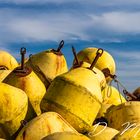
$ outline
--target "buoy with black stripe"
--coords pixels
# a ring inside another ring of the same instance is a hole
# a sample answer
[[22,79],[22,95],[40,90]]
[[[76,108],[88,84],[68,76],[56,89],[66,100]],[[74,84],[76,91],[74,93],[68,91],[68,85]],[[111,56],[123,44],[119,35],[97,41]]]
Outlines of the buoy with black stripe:
[[[83,132],[87,131],[92,124],[95,119],[98,112],[101,106],[102,99],[100,83],[96,75],[93,70],[93,68],[97,59],[94,59],[93,63],[91,64],[90,68],[85,68],[81,67],[74,69],[70,70],[70,71],[59,76],[54,79],[51,84],[47,91],[47,92],[43,99],[41,103],[41,107],[43,111],[55,111],[61,115],[78,131],[83,133]],[[100,57],[97,58],[100,59]]]

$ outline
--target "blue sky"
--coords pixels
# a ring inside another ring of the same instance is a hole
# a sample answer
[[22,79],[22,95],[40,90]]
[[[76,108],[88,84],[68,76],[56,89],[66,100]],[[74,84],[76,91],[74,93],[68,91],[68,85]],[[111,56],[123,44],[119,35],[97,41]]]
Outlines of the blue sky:
[[63,48],[63,52],[65,55],[68,62],[69,67],[71,66],[73,57],[71,51],[71,45],[74,45],[77,51],[90,46],[101,47],[112,54],[116,62],[117,68],[117,74],[119,78],[129,91],[132,91],[140,85],[140,18],[140,0],[93,0],[41,0],[25,0],[27,1],[19,0],[0,0],[0,50],[6,50],[11,53],[19,60],[20,57],[18,53],[20,47],[25,46],[27,47],[28,53],[27,55],[31,54],[51,48],[56,48],[58,44],[62,39],[65,40],[65,48]]

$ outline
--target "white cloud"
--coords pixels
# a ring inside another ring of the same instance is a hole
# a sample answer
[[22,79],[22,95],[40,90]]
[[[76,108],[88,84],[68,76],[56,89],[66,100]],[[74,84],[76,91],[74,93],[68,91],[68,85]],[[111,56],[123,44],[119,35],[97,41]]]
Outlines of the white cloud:
[[[102,15],[93,15],[87,16],[89,15],[81,16],[80,14],[60,13],[47,13],[41,12],[35,13],[35,14],[30,11],[23,11],[25,12],[23,15],[22,10],[15,10],[8,9],[4,10],[0,10],[0,27],[1,31],[0,34],[1,40],[5,41],[26,41],[33,40],[38,41],[45,40],[49,40],[72,39],[80,39],[85,40],[100,39],[101,42],[122,42],[123,40],[114,36],[117,34],[121,34],[120,33],[124,34],[128,33],[131,34],[135,34],[140,33],[140,12],[134,13],[115,12],[100,14]],[[112,33],[112,37],[111,38],[107,36],[108,33]],[[96,33],[101,33],[97,36]],[[107,32],[107,34],[103,33]]]
[[122,58],[126,60],[129,60],[127,59],[134,61],[135,63],[135,60],[140,60],[140,51],[120,51],[116,50],[118,51],[112,51],[112,54],[118,57],[118,58]]
[[97,26],[99,29],[99,27],[104,30],[109,31],[107,32],[112,31],[118,33],[132,33],[137,34],[135,33],[140,33],[140,12],[132,12],[134,13],[126,12],[110,12],[108,13],[104,13],[100,15],[91,15],[92,21],[94,26]]
[[36,41],[51,40],[70,39],[76,39],[88,40],[89,35],[85,33],[86,29],[90,26],[90,23],[88,18],[85,19],[81,17],[78,17],[72,14],[66,13],[34,13],[27,13],[31,11],[23,11],[25,12],[23,15],[22,10],[15,10],[7,9],[5,10],[0,10],[0,28],[1,30],[0,35],[1,41],[9,42],[16,41]]

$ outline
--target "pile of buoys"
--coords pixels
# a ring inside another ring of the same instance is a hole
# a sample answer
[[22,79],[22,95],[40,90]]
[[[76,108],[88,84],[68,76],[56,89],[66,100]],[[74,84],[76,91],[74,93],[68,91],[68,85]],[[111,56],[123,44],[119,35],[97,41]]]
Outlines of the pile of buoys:
[[[113,56],[108,52],[100,48],[88,47],[77,53],[73,46],[72,48],[74,56],[72,67],[68,70],[67,63],[64,55],[61,51],[61,49],[64,45],[64,41],[62,39],[57,49],[49,49],[36,54],[30,55],[30,57],[25,60],[26,48],[21,48],[20,52],[21,56],[21,60],[20,65],[12,55],[4,51],[0,51],[0,139],[33,140],[90,140],[113,140],[134,139],[138,140],[140,128],[139,124],[140,122],[140,115],[139,111],[140,105],[140,88],[138,88],[131,94],[124,90],[124,94],[112,84],[111,86],[112,80],[118,82],[115,74],[116,72],[116,65]],[[124,97],[124,95],[131,97],[131,101]]]

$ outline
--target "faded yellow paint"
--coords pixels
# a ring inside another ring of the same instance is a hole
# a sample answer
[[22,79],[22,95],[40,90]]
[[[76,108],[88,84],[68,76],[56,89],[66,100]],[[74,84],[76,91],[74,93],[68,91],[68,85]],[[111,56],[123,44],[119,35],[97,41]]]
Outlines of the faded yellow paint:
[[19,133],[16,139],[17,140],[40,140],[45,137],[53,133],[58,132],[62,132],[67,131],[72,132],[77,134],[78,132],[68,123],[58,114],[54,112],[47,112],[35,118],[28,123],[26,125]]

